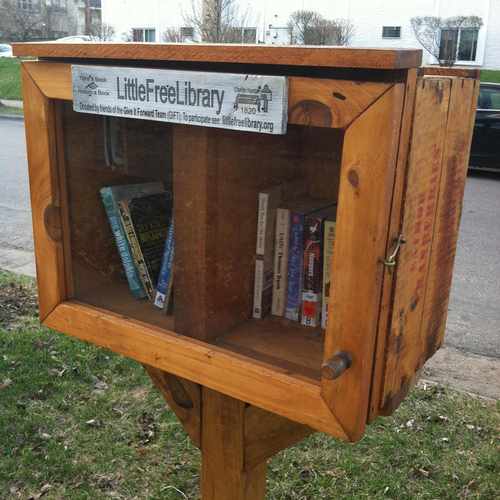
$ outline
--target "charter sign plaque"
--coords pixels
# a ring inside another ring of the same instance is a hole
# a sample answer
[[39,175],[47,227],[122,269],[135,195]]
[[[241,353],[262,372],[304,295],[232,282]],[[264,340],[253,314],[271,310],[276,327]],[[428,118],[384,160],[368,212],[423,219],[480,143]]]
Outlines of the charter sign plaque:
[[72,65],[73,109],[79,112],[129,118],[150,120],[271,134],[286,134],[287,116],[287,77],[153,69],[99,66]]

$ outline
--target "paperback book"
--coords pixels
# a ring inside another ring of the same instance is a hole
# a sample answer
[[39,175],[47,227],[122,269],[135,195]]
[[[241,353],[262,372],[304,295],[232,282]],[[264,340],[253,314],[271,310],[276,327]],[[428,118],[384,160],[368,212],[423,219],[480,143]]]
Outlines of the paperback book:
[[132,251],[132,255],[141,280],[149,300],[155,301],[155,290],[163,257],[166,238],[172,212],[172,200],[170,194],[165,192],[124,200],[119,203],[119,208],[123,226]]
[[141,299],[146,297],[146,292],[141,280],[133,258],[131,248],[121,221],[119,209],[119,203],[124,200],[160,192],[164,190],[162,183],[156,182],[150,183],[133,184],[103,187],[100,192],[103,203],[117,247],[127,281],[131,292],[134,297]]
[[295,205],[290,211],[289,247],[287,279],[287,296],[285,314],[285,318],[295,321],[299,321],[301,309],[303,284],[304,230],[305,220],[306,216],[331,204],[327,201],[312,200],[308,199]]
[[174,220],[173,217],[169,226],[165,243],[163,257],[159,275],[154,304],[160,308],[167,312],[169,308],[173,281],[173,268],[175,243],[174,230]]
[[320,318],[322,303],[321,299],[322,293],[323,269],[323,232],[325,219],[330,218],[334,220],[337,206],[333,205],[308,215],[304,219],[304,242],[302,300],[301,309],[301,324],[305,326],[316,327],[320,326]]
[[276,228],[275,243],[274,266],[272,301],[272,314],[278,316],[284,316],[286,303],[287,291],[288,248],[289,244],[290,212],[288,209],[278,208],[276,216]]
[[295,198],[304,191],[305,187],[303,180],[290,180],[271,187],[259,193],[258,197],[256,257],[253,317],[259,319],[271,312],[273,296],[274,252],[276,229],[276,216],[278,207],[283,203],[286,198]]
[[328,308],[331,286],[331,280],[330,276],[335,237],[336,221],[327,219],[324,223],[324,232],[323,239],[324,243],[323,252],[323,277],[322,300],[322,304],[321,327],[325,329],[327,327],[328,317]]

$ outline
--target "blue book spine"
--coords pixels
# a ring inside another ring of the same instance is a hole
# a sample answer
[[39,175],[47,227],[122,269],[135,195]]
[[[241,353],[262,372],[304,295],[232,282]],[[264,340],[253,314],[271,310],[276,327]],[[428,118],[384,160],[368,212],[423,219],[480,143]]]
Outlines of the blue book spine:
[[292,212],[290,218],[290,231],[289,244],[288,267],[287,296],[285,315],[286,318],[294,321],[299,321],[299,316],[301,304],[302,280],[303,247],[304,225],[304,215]]
[[111,228],[119,253],[125,273],[131,292],[135,298],[141,299],[146,297],[145,291],[141,282],[136,268],[133,259],[129,243],[127,239],[123,228],[120,221],[120,216],[110,188],[105,186],[100,191],[104,206]]
[[174,221],[173,218],[168,230],[162,262],[158,280],[154,304],[158,307],[163,309],[168,307],[170,292],[172,287],[173,275],[173,265],[175,241],[174,232]]

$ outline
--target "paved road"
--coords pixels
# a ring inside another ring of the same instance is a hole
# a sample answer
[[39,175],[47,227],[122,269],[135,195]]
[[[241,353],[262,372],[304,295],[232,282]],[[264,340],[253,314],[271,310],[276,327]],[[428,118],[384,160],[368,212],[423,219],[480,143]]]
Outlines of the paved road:
[[[500,176],[473,175],[468,177],[450,308],[446,344],[450,347],[471,353],[500,358]],[[20,256],[29,256],[33,247],[32,240],[23,121],[0,120],[0,253]],[[0,266],[7,267],[4,259]]]
[[459,240],[456,259],[448,319],[447,344],[456,348],[477,354],[500,358],[500,175],[486,175],[473,174],[468,177],[465,194]]
[[25,146],[24,125],[20,120],[0,119],[0,232],[0,247],[5,248],[33,251],[33,246],[31,224],[31,219]]

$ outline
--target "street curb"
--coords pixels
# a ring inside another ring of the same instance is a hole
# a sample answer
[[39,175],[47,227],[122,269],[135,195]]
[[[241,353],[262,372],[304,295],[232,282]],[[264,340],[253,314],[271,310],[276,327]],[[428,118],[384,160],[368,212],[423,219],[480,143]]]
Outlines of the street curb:
[[445,344],[424,366],[421,378],[465,393],[474,394],[490,400],[500,400],[500,362],[499,358],[465,352],[454,347]]
[[24,121],[24,115],[20,115],[4,114],[0,113],[0,119],[14,120],[17,121]]

